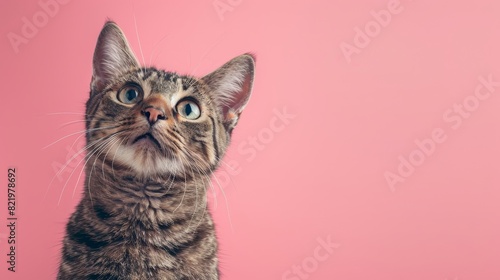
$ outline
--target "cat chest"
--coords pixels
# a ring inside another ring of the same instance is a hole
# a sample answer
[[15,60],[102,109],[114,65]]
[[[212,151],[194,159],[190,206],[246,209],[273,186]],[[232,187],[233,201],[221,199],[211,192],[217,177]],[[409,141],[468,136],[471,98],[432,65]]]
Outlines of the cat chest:
[[164,248],[158,247],[127,243],[117,244],[108,246],[99,251],[90,252],[89,257],[94,264],[101,264],[101,267],[114,267],[116,271],[127,274],[132,278],[129,279],[135,279],[131,276],[149,276],[146,274],[151,274],[151,271],[173,271],[178,268],[182,260],[182,256],[175,256],[170,253],[168,248]]

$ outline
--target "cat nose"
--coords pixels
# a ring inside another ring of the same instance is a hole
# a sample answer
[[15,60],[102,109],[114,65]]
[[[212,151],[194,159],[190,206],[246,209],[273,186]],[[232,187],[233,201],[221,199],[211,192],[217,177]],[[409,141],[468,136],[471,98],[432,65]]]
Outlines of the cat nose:
[[155,124],[158,120],[164,120],[167,118],[166,117],[165,113],[161,109],[150,106],[151,107],[146,107],[146,108],[142,110],[142,114],[145,116],[149,123],[151,125]]

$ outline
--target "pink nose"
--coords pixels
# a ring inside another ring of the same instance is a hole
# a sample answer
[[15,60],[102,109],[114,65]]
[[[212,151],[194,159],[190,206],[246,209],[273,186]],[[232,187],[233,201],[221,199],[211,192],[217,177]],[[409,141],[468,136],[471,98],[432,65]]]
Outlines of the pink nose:
[[160,109],[153,107],[148,107],[144,109],[143,108],[142,113],[146,118],[151,125],[155,124],[158,120],[165,120],[166,118],[165,113]]

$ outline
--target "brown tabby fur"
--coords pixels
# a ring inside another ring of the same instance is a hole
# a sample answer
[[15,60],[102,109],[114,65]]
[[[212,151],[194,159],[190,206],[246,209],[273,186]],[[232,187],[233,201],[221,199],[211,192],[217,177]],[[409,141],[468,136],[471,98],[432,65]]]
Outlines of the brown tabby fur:
[[[246,54],[233,59],[215,71],[199,79],[152,68],[142,68],[131,51],[124,35],[114,22],[106,22],[98,39],[94,56],[90,98],[86,104],[87,152],[85,185],[83,197],[67,224],[59,272],[57,279],[72,280],[85,279],[135,279],[139,280],[160,279],[219,279],[217,244],[213,222],[207,209],[206,190],[210,185],[210,176],[219,164],[229,144],[231,132],[250,96],[254,73],[254,59],[252,55]],[[183,117],[175,106],[184,100],[194,101],[200,108],[201,114],[198,119],[190,120]],[[140,96],[134,104],[125,104],[117,97],[119,93],[130,88],[136,89]],[[161,113],[159,118],[152,121],[148,109]]]

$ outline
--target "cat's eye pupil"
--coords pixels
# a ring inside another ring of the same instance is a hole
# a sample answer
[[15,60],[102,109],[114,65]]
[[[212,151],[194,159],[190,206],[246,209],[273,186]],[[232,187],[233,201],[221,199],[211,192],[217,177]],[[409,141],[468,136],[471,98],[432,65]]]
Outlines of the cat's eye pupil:
[[140,101],[142,92],[142,91],[139,87],[133,86],[126,86],[126,87],[120,90],[117,95],[117,99],[121,102],[125,104],[134,104]]
[[137,91],[134,89],[130,89],[126,91],[126,97],[127,101],[133,101],[138,95]]
[[178,104],[177,107],[181,116],[190,120],[194,120],[200,117],[201,113],[200,108],[195,102],[187,100],[188,101],[183,101]]
[[185,113],[188,117],[192,112],[192,109],[190,104],[186,104],[185,109]]

